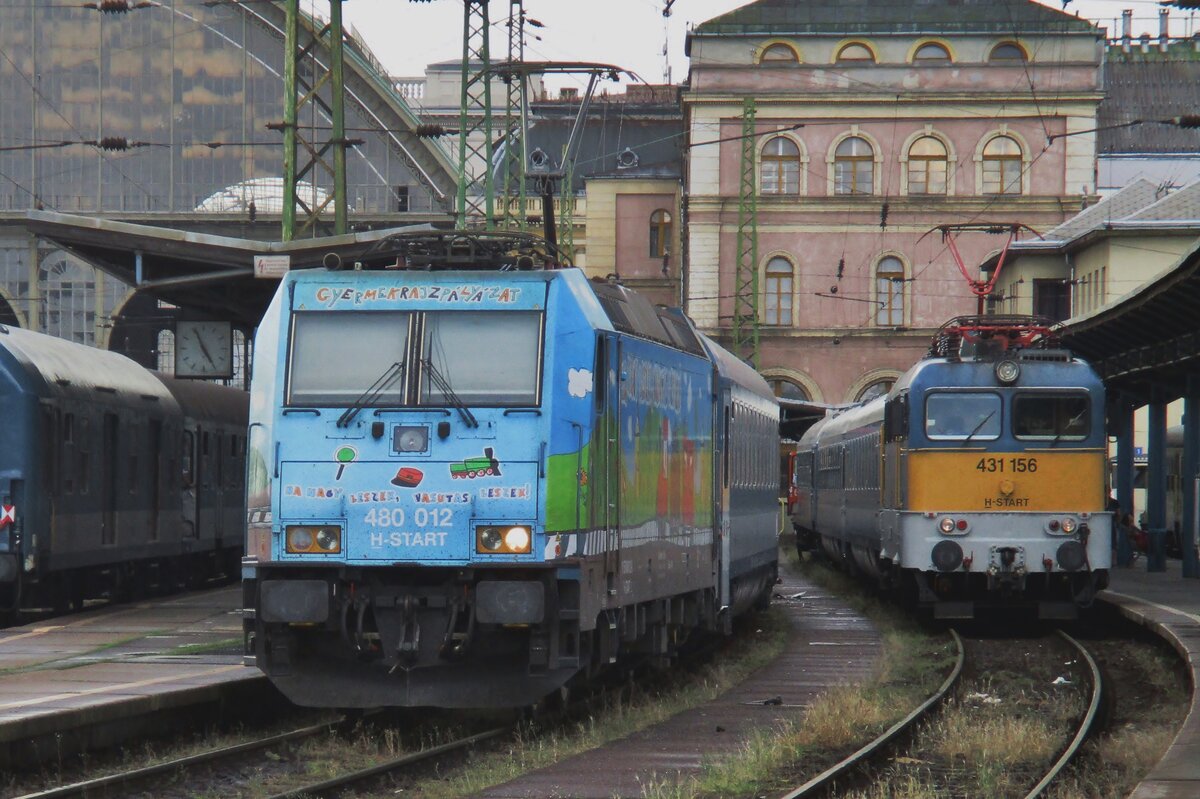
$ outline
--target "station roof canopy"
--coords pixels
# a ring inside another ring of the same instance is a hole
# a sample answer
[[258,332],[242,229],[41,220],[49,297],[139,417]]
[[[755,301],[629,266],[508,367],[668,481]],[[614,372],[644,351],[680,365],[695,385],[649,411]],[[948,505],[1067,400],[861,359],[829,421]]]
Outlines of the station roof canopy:
[[1171,267],[1133,292],[1087,315],[1066,320],[1059,328],[1063,343],[1077,354],[1091,362],[1105,382],[1111,396],[1115,394],[1135,405],[1147,404],[1153,400],[1169,401],[1185,395],[1189,375],[1200,375],[1200,245],[1199,241]]
[[287,256],[291,269],[322,267],[327,253],[336,252],[345,265],[367,258],[380,241],[399,232],[425,229],[429,226],[384,229],[337,236],[278,242],[243,239],[45,211],[30,211],[27,216],[27,229],[75,254],[102,271],[161,300],[201,314],[251,327],[257,325],[277,288],[278,278],[255,277],[254,256],[264,255]]

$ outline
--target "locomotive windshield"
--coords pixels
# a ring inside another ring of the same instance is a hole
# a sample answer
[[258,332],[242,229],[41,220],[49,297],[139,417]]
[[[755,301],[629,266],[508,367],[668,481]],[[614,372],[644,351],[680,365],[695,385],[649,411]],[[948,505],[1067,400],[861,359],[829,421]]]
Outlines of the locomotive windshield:
[[1001,400],[998,394],[981,392],[938,392],[927,395],[925,411],[925,434],[931,440],[987,440],[999,438],[1002,427]]
[[[349,405],[372,389],[381,376],[394,370],[394,366],[405,361],[410,314],[399,312],[332,312],[328,313],[298,313],[294,315],[288,399],[289,404],[336,406]],[[373,404],[399,405],[404,401],[404,381],[397,379],[371,396]]]
[[1015,398],[1013,428],[1015,436],[1020,439],[1047,440],[1080,440],[1086,438],[1090,431],[1090,408],[1088,396],[1082,393],[1072,394],[1020,394]]
[[419,400],[422,405],[452,405],[456,399],[467,405],[537,405],[539,400],[541,349],[541,314],[537,312],[456,311],[425,314],[422,360],[427,359],[434,369],[422,369]]

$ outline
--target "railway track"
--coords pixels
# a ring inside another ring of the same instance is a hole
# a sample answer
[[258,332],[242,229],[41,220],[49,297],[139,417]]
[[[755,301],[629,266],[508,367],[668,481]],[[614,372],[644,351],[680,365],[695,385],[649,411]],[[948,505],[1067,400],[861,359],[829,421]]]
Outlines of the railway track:
[[119,789],[135,786],[144,788],[155,780],[169,776],[173,778],[203,768],[219,768],[224,764],[240,760],[251,754],[298,742],[335,731],[347,722],[343,719],[315,725],[311,725],[284,733],[264,737],[260,739],[220,748],[164,762],[22,795],[13,799],[69,799],[73,797],[102,796]]
[[[836,787],[887,779],[881,764],[885,756],[896,751],[902,741],[907,739],[920,724],[930,721],[944,705],[946,700],[959,685],[968,662],[963,640],[952,630],[958,650],[958,659],[951,673],[933,694],[911,713],[852,754],[796,788],[782,795],[779,799],[807,799],[832,793]],[[1060,630],[1059,635],[1083,665],[1089,681],[1087,700],[1069,741],[1027,792],[1020,794],[1027,799],[1039,798],[1077,755],[1098,717],[1105,689],[1101,671],[1086,647]],[[961,795],[953,791],[948,795]]]
[[[343,718],[200,753],[168,761],[22,795],[13,799],[59,799],[119,795],[134,788],[140,793],[150,792],[154,795],[169,795],[178,791],[170,785],[189,781],[201,773],[221,774],[235,769],[252,757],[262,759],[266,751],[295,745],[314,738],[344,732],[353,726],[353,721]],[[349,772],[330,779],[309,783],[275,795],[272,799],[287,797],[316,796],[370,782],[383,776],[458,753],[477,744],[512,732],[515,726],[505,726],[466,736],[435,746],[404,754],[368,768]]]

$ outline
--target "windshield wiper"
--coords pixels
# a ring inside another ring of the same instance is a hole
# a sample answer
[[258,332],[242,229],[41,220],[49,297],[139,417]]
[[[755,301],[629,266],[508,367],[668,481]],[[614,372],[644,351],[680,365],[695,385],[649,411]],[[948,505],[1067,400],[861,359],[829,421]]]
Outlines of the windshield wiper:
[[983,427],[995,414],[996,410],[993,410],[985,417],[980,421],[967,437],[963,440],[962,445],[965,446]]
[[346,409],[336,422],[336,426],[340,428],[348,426],[362,409],[373,401],[385,390],[390,386],[404,373],[405,367],[404,361],[399,361],[392,364]]
[[457,410],[465,423],[470,427],[475,428],[479,426],[477,420],[470,410],[454,391],[450,383],[445,377],[434,365],[431,359],[425,358],[420,362],[428,372],[430,380],[443,395],[450,405]]
[[1080,410],[1080,413],[1070,419],[1064,427],[1053,438],[1050,445],[1051,448],[1055,447],[1059,441],[1068,431],[1075,424],[1082,420],[1088,409]]

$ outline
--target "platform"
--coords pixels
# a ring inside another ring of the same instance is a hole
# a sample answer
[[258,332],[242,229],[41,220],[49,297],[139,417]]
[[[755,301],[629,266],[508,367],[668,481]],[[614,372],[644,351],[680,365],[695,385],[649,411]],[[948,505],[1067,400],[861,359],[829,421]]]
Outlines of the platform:
[[242,666],[241,586],[235,585],[138,603],[108,606],[0,630],[0,765],[41,760],[43,747],[53,745],[56,755],[92,748],[97,742],[111,743],[127,734],[145,734],[172,715],[193,707],[205,715],[232,697],[266,689],[266,678],[255,668]]
[[1200,580],[1182,578],[1181,561],[1168,559],[1166,572],[1146,573],[1144,560],[1127,569],[1113,569],[1110,587],[1099,594],[1099,599],[1116,607],[1122,615],[1148,628],[1165,639],[1177,650],[1189,669],[1192,688],[1191,707],[1176,738],[1160,761],[1130,795],[1130,799],[1194,799],[1200,795],[1200,701],[1196,689],[1200,681]]

